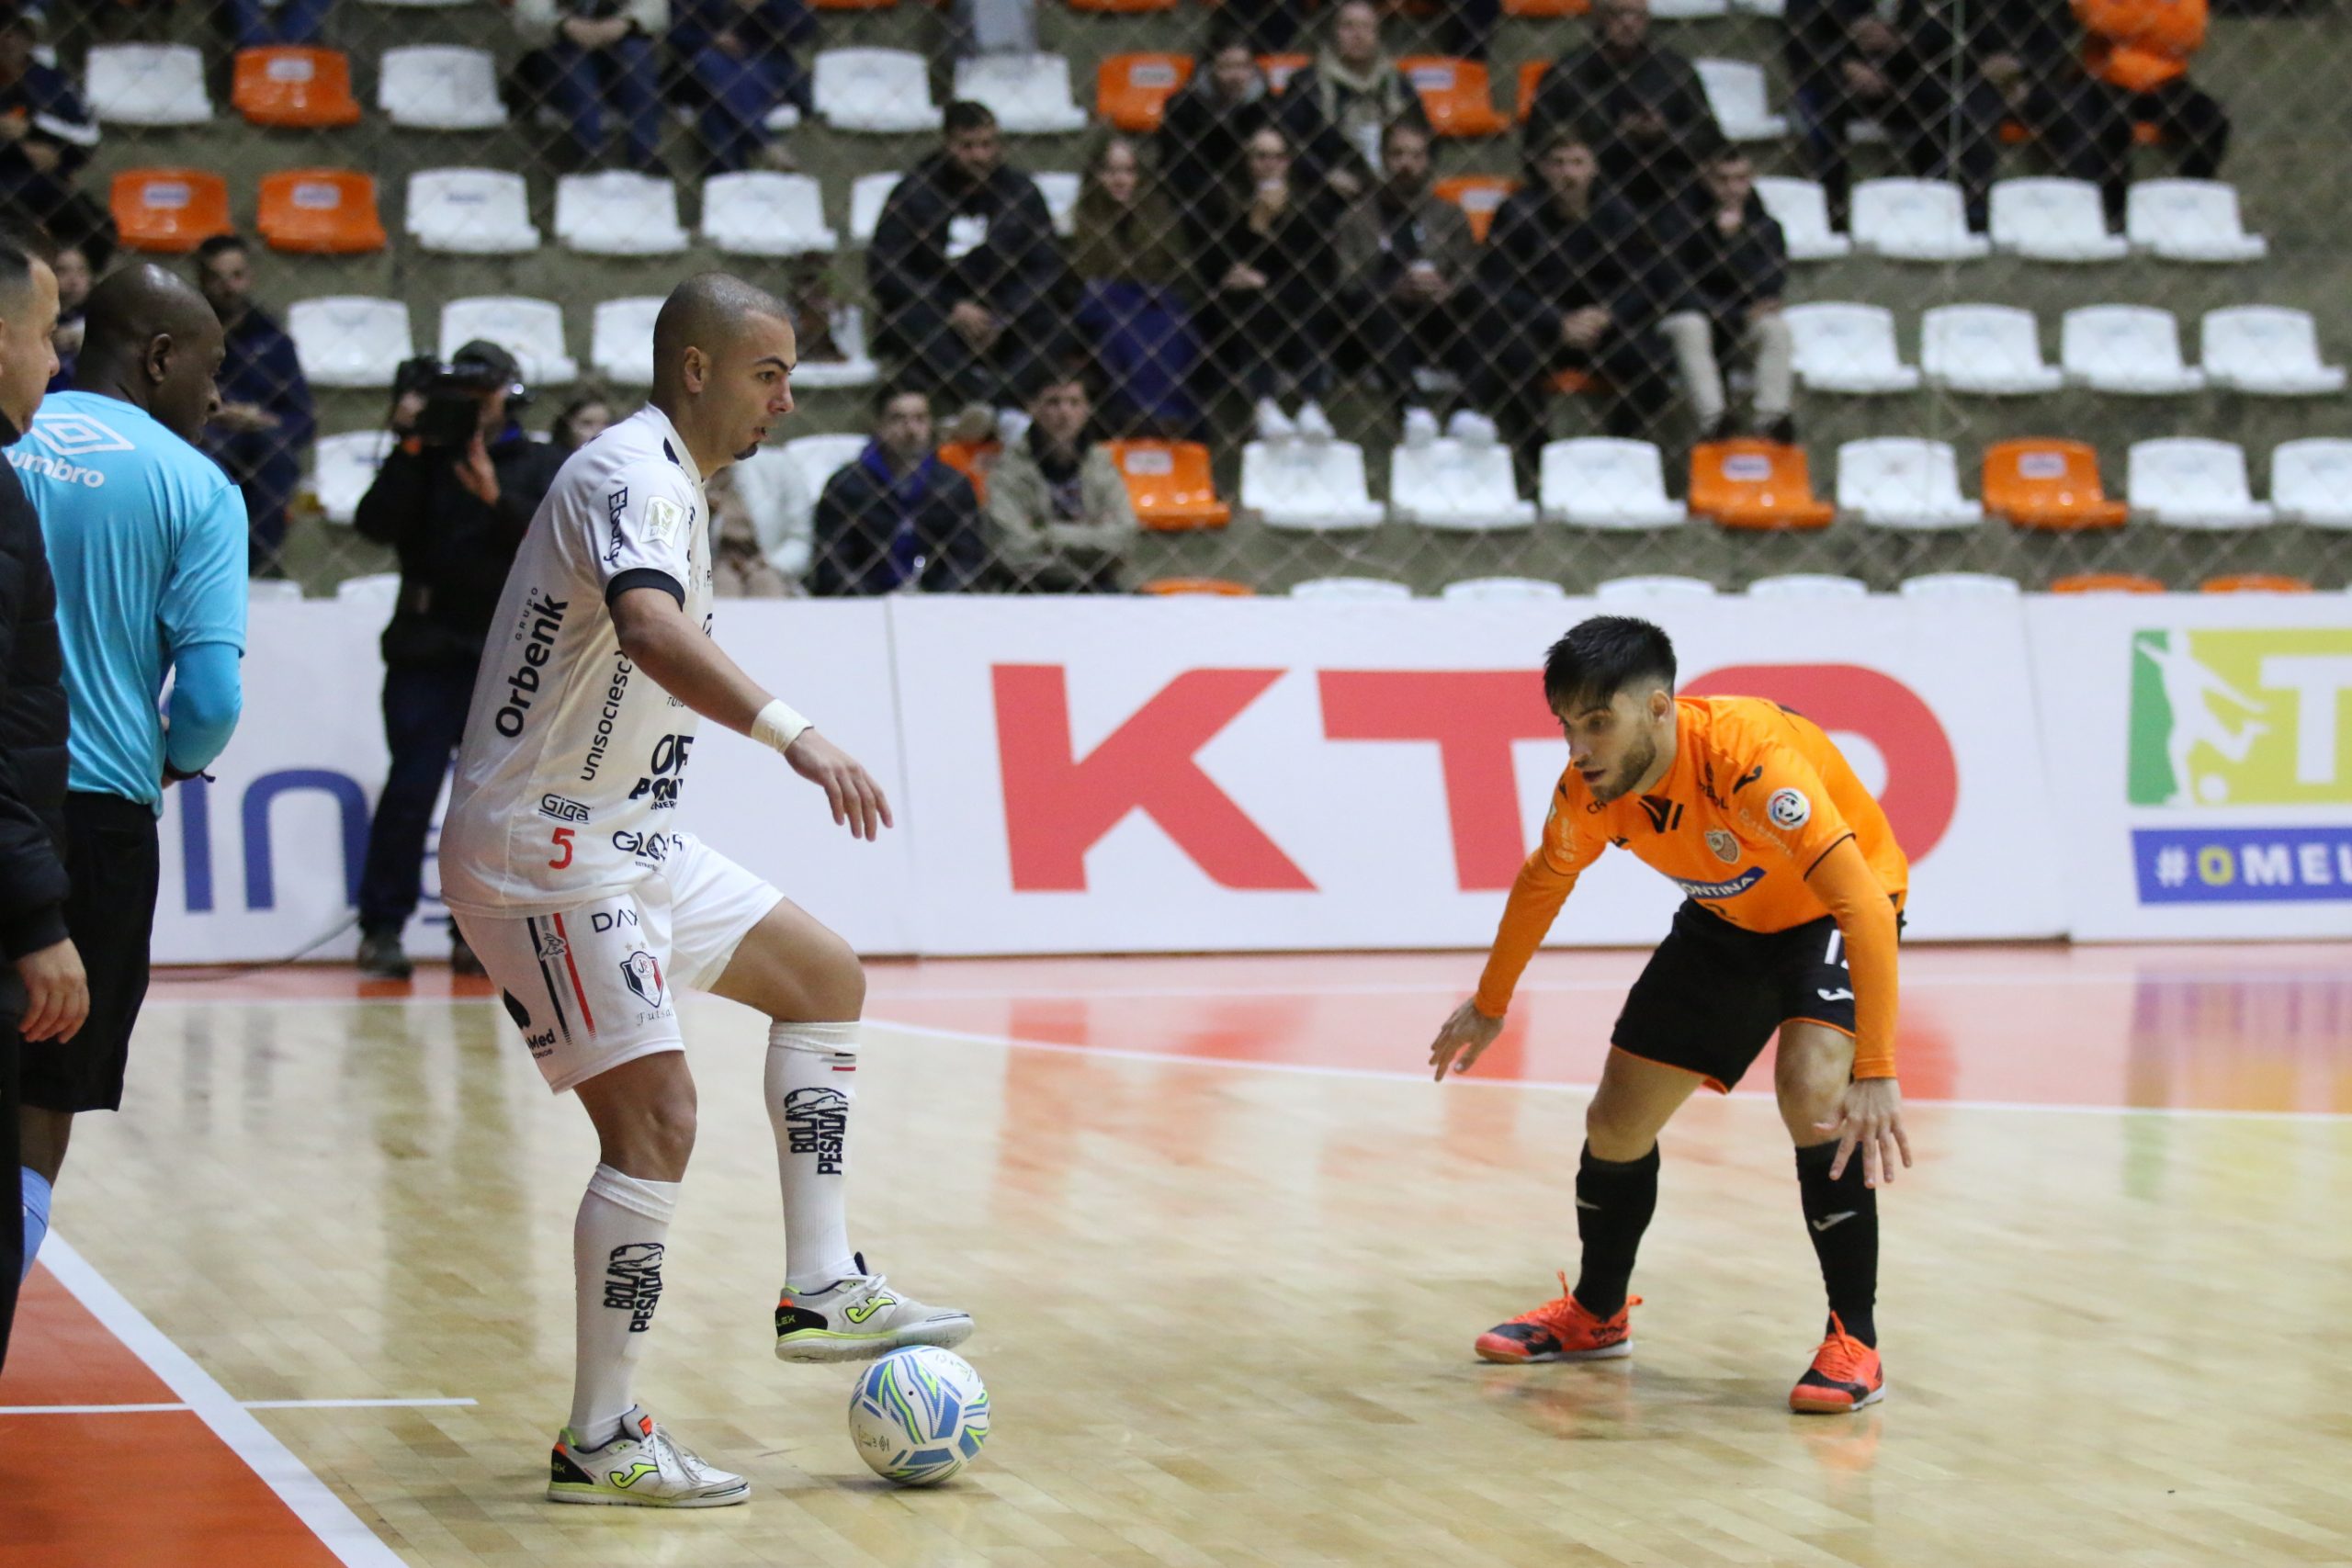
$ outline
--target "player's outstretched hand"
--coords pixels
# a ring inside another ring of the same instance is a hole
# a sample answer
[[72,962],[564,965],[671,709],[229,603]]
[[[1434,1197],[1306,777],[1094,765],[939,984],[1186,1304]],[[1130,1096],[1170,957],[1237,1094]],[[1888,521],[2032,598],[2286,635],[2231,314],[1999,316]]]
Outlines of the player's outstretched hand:
[[1473,1001],[1465,1000],[1451,1014],[1441,1028],[1430,1048],[1430,1059],[1433,1066],[1433,1081],[1442,1081],[1450,1066],[1457,1074],[1467,1072],[1502,1031],[1503,1021],[1488,1017],[1478,1010]]
[[873,841],[883,828],[894,825],[887,797],[864,767],[812,728],[803,732],[784,754],[788,763],[798,774],[824,789],[836,823],[847,825],[854,837]]
[[1905,1168],[1913,1163],[1901,1117],[1901,1094],[1894,1078],[1856,1080],[1848,1086],[1836,1119],[1815,1124],[1821,1132],[1838,1136],[1840,1144],[1829,1171],[1832,1181],[1840,1179],[1858,1145],[1863,1156],[1866,1185],[1875,1190],[1894,1181],[1896,1157]]

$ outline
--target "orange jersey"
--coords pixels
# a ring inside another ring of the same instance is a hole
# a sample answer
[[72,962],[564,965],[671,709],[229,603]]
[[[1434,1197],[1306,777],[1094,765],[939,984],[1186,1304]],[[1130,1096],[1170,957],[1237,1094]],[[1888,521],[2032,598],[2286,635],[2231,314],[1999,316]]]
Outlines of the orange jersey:
[[[1480,1011],[1500,1018],[1521,975],[1581,872],[1611,845],[1627,850],[1679,885],[1690,898],[1737,927],[1761,932],[1780,931],[1831,915],[1870,929],[1848,935],[1859,1020],[1857,1063],[1892,1066],[1894,912],[1907,890],[1908,864],[1881,808],[1824,731],[1810,720],[1763,699],[1746,697],[1677,698],[1676,754],[1666,776],[1652,792],[1600,805],[1573,765],[1563,772],[1540,842],[1518,877],[1476,999]],[[1867,878],[1831,852],[1851,840]]]

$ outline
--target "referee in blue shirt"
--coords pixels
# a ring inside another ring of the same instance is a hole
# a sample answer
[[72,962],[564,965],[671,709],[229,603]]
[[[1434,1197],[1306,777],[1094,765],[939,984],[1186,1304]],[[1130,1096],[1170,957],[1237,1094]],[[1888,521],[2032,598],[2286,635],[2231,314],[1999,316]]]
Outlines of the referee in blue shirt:
[[[156,822],[166,784],[199,773],[226,746],[241,708],[239,665],[245,637],[247,512],[238,488],[192,445],[219,401],[214,381],[223,357],[223,333],[212,310],[191,286],[160,268],[139,264],[110,276],[93,289],[73,389],[49,396],[8,458],[40,516],[53,573],[72,722],[66,809],[69,892],[65,922],[89,976],[90,1018],[72,1044],[27,1042],[22,1061],[22,1149],[27,1269],[46,1228],[49,1193],[62,1163],[75,1112],[119,1108],[129,1040],[148,984],[149,948],[159,875]],[[175,675],[166,728],[157,708],[167,671]]]

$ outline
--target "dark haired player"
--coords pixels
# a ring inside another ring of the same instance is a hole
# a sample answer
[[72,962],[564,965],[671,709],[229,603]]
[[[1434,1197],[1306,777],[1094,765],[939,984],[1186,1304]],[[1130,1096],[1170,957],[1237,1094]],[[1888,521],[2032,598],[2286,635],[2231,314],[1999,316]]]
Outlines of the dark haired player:
[[1898,931],[1908,867],[1882,811],[1819,726],[1767,700],[1746,697],[1676,698],[1673,648],[1659,627],[1634,618],[1599,615],[1577,625],[1548,651],[1544,689],[1571,749],[1539,845],[1518,874],[1477,991],[1443,1023],[1430,1050],[1437,1075],[1467,1071],[1499,1033],[1513,988],[1582,871],[1613,842],[1678,883],[1689,897],[1625,1002],[1588,1118],[1575,1190],[1583,1261],[1573,1290],[1480,1336],[1476,1353],[1497,1362],[1600,1359],[1631,1354],[1627,1290],[1639,1242],[1657,1204],[1659,1131],[1699,1084],[1727,1093],[1779,1031],[1774,1090],[1794,1144],[1802,1204],[1828,1294],[1826,1335],[1790,1398],[1797,1413],[1849,1413],[1885,1393],[1873,1317],[1878,1240],[1875,1190],[1910,1161],[1894,1065]]

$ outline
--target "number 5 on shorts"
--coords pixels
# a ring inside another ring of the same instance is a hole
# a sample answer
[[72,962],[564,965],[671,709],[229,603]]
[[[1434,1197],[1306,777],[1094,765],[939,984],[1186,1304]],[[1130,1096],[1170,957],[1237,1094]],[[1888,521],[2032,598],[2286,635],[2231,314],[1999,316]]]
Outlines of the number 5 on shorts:
[[547,863],[550,869],[566,869],[572,862],[574,847],[573,840],[574,830],[571,827],[560,827],[553,830],[552,842],[560,852],[560,858],[551,859]]

